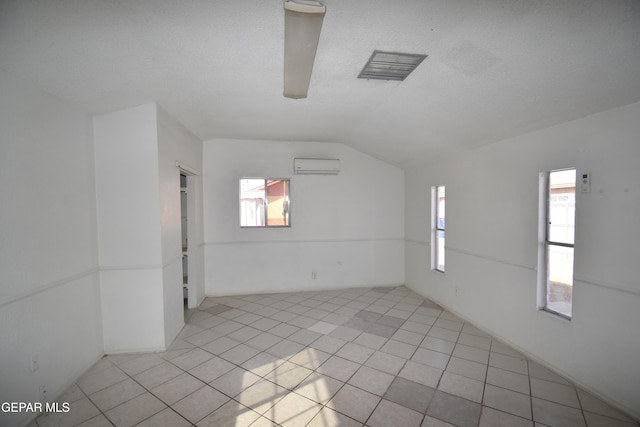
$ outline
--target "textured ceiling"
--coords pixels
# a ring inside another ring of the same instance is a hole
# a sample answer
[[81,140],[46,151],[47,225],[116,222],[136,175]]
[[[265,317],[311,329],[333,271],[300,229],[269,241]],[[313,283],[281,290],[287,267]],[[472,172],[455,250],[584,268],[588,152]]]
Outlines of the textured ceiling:
[[[0,0],[0,68],[24,77],[42,89],[92,114],[156,101],[202,139],[223,138],[340,142],[402,167],[421,161],[434,161],[457,152],[622,105],[640,101],[640,1],[606,0],[459,0],[403,1],[381,0],[323,0],[327,7],[308,98],[295,100],[282,97],[284,12],[281,0],[186,0]],[[374,49],[430,55],[403,83],[356,79]]]

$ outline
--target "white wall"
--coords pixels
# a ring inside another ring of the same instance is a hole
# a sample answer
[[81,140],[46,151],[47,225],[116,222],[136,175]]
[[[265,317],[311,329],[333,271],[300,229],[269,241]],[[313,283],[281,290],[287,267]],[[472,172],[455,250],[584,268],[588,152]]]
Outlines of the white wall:
[[[475,150],[436,165],[427,165],[406,171],[406,277],[408,286],[436,301],[598,394],[640,419],[640,332],[640,290],[637,249],[640,238],[640,104],[632,104]],[[575,272],[573,320],[568,322],[536,310],[538,172],[574,166],[579,172],[592,172],[592,192],[587,194],[577,193]],[[447,194],[446,274],[442,275],[429,271],[429,192],[432,185],[445,185]]]
[[[184,325],[181,259],[180,171],[176,166],[176,160],[200,169],[201,145],[199,140],[165,111],[154,103],[100,115],[94,118],[94,131],[99,244],[105,351],[109,353],[165,349]],[[194,268],[195,286],[203,295],[202,273],[198,276],[198,269]],[[196,220],[192,226],[196,237],[202,226]],[[198,191],[200,180],[196,179],[194,185]]]
[[[203,178],[205,285],[207,295],[250,293],[404,283],[404,218],[403,171],[343,145],[331,143],[212,140],[203,143]],[[270,229],[239,228],[239,179],[243,177],[291,178],[291,227]],[[342,171],[338,176],[293,175],[293,160],[297,157],[341,159]],[[312,279],[312,271],[317,272],[317,279]]]
[[[176,165],[176,160],[197,171],[201,170],[202,142],[159,106],[157,110],[158,120],[159,183],[164,296],[164,315],[165,345],[169,345],[184,325],[182,254],[181,207],[180,194],[180,170]],[[191,212],[188,228],[189,240],[189,254],[191,258],[198,258],[197,251],[202,252],[202,234],[201,213]],[[192,304],[194,308],[204,297],[204,284],[201,264],[196,264],[190,259],[192,267],[189,279],[190,292],[196,294]],[[198,192],[201,182],[201,176],[195,176],[189,180],[190,202]],[[189,206],[190,210],[197,209],[197,205],[192,202]]]
[[[40,386],[46,385],[49,400],[53,400],[69,386],[102,355],[102,334],[98,271],[93,155],[90,118],[66,104],[0,69],[0,229],[0,389],[0,401],[41,401]],[[0,426],[24,425],[31,414],[7,414],[0,411]],[[34,373],[30,369],[30,357],[36,355],[40,367]]]
[[163,303],[163,269],[161,244],[160,203],[158,180],[158,146],[156,104],[148,104],[94,117],[94,135],[99,246],[105,351],[109,353],[116,352],[162,349],[165,345]]

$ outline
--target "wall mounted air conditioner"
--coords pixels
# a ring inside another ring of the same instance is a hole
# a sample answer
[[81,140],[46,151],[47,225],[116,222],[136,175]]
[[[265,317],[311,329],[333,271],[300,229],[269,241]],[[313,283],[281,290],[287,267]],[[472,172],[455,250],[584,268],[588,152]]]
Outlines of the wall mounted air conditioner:
[[339,174],[340,170],[340,159],[318,159],[296,158],[294,161],[294,174],[312,174],[335,175]]

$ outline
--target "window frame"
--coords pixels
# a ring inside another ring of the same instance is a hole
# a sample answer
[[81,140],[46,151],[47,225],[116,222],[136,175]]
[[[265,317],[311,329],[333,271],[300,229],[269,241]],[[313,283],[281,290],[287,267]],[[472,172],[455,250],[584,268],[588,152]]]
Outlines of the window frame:
[[[574,171],[576,179],[574,187],[574,204],[577,191],[577,179],[578,175],[576,167],[569,168],[557,169],[540,173],[539,222],[538,291],[538,309],[569,321],[571,321],[573,316],[573,287],[575,283],[574,277],[575,273],[575,220],[576,210],[574,205],[573,221],[574,229],[572,239],[570,239],[573,243],[554,240],[551,237],[551,211],[552,207],[551,192],[551,173],[567,171]],[[571,271],[571,301],[570,314],[568,315],[550,307],[549,306],[549,289],[551,280],[550,253],[552,247],[569,248],[573,251],[573,255]]]
[[[291,178],[279,177],[241,177],[239,180],[239,194],[238,198],[239,204],[239,220],[240,228],[254,229],[277,228],[291,228]],[[264,225],[243,225],[243,197],[242,199],[243,192],[242,183],[246,180],[262,180],[264,189],[264,199],[263,219]],[[285,199],[283,202],[286,207],[286,224],[269,224],[269,205],[268,201],[269,193],[269,183],[280,181],[285,183],[286,194]]]
[[[439,185],[431,187],[431,270],[439,273],[444,274],[446,269],[445,254],[446,236],[446,210],[445,206],[446,202],[446,194],[445,185]],[[444,196],[442,202],[442,209],[440,205],[440,189],[442,189]],[[441,211],[444,211],[442,218],[443,220],[441,226],[439,220]],[[439,264],[440,255],[442,255],[442,265]],[[442,252],[440,249],[440,243],[442,240]],[[440,233],[442,233],[442,237],[440,237]]]

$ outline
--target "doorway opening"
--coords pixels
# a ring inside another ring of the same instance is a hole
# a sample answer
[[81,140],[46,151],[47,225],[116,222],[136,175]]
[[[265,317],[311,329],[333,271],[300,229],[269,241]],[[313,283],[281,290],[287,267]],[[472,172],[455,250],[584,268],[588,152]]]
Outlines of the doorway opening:
[[188,287],[189,283],[188,258],[189,241],[188,240],[188,210],[187,205],[188,184],[187,175],[180,173],[180,188],[181,210],[181,231],[182,253],[182,276],[183,300],[185,311],[188,309],[188,294],[189,290]]
[[182,278],[178,280],[180,282],[185,321],[194,313],[199,301],[201,302],[203,291],[202,279],[203,275],[201,271],[202,259],[201,247],[202,245],[200,231],[202,229],[200,211],[198,200],[200,191],[199,171],[176,162],[179,169],[180,207],[181,261],[181,270]]

